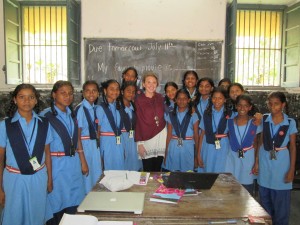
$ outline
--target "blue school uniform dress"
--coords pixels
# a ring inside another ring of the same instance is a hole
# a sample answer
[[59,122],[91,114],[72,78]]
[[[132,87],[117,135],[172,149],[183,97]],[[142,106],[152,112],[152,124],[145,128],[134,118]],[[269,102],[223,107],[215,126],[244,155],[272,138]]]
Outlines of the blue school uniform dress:
[[[11,120],[6,122],[10,123],[7,125],[5,120],[0,122],[0,146],[6,149],[6,166],[3,173],[3,186],[5,194],[5,205],[2,216],[2,225],[40,225],[45,223],[49,218],[46,217],[47,187],[47,183],[48,179],[47,174],[47,169],[45,165],[45,157],[44,150],[45,146],[51,142],[52,138],[48,121],[39,117],[33,112],[32,120],[28,123],[26,121],[17,111]],[[34,173],[32,167],[28,159],[34,156],[36,156],[40,165]],[[27,164],[25,169],[20,169],[19,164],[20,162],[16,159],[15,154],[21,157],[20,160]],[[12,128],[7,128],[10,124],[14,126],[9,134],[7,133]],[[19,143],[21,139],[22,140],[24,149]],[[9,135],[11,134],[13,142],[10,141]],[[36,150],[34,146],[40,146]]]
[[209,99],[211,98],[203,99],[201,96],[199,102],[200,103],[198,103],[195,111],[198,116],[199,120],[200,121],[203,116],[204,112],[206,109],[209,102]]
[[[184,110],[186,111],[180,112],[177,111],[175,116],[171,111],[167,118],[167,123],[172,124],[172,137],[168,146],[168,152],[166,160],[166,164],[165,169],[172,171],[181,171],[183,172],[194,169],[194,154],[195,144],[193,136],[194,134],[194,124],[198,121],[198,117],[195,113],[191,115],[188,113],[188,109]],[[178,139],[182,137],[182,142]]]
[[230,149],[227,156],[226,165],[226,171],[232,173],[239,182],[244,185],[248,185],[253,184],[253,180],[257,177],[251,172],[255,162],[255,151],[253,145],[254,139],[257,133],[261,132],[262,128],[261,126],[257,127],[257,126],[253,124],[253,120],[251,118],[246,125],[239,126],[235,123],[234,119],[229,119],[228,122]]
[[[227,124],[227,120],[230,115],[224,117],[224,107],[222,107],[220,111],[216,111],[213,105],[212,110],[212,115],[209,115],[205,112],[202,119],[200,123],[200,129],[205,130],[205,134],[203,140],[201,148],[201,156],[204,164],[204,168],[198,168],[198,172],[213,172],[217,173],[222,172],[226,172],[225,168],[228,151],[229,147],[229,143],[227,135],[228,131]],[[220,148],[218,150],[215,141],[217,140],[220,144]]]
[[[290,157],[289,150],[287,147],[289,141],[290,135],[297,133],[297,129],[295,121],[284,114],[284,120],[280,123],[276,125],[273,122],[271,114],[268,114],[263,116],[263,144],[259,150],[259,166],[258,183],[260,186],[260,200],[262,205],[271,216],[272,216],[273,224],[288,225],[288,221],[290,205],[290,191],[292,188],[292,182],[288,183],[284,182],[286,174],[290,167]],[[274,141],[275,153],[276,159],[271,160],[271,151],[273,148],[273,139]]]
[[98,122],[96,115],[96,105],[91,105],[85,98],[80,105],[76,108],[76,112],[78,124],[78,127],[81,128],[81,139],[82,145],[87,163],[89,168],[89,172],[88,176],[84,175],[83,174],[83,178],[85,183],[85,190],[86,194],[90,192],[99,179],[102,173],[102,169],[100,151],[99,138],[97,142]]
[[100,152],[102,159],[103,157],[104,170],[125,170],[125,161],[124,154],[125,156],[124,148],[122,144],[123,141],[121,135],[121,130],[123,127],[123,123],[119,112],[116,108],[116,102],[112,103],[109,103],[107,107],[105,103],[102,103],[96,110],[96,114],[99,121],[100,131]]
[[135,114],[134,109],[132,105],[128,106],[130,107],[126,107],[120,111],[122,116],[122,120],[124,121],[124,128],[122,132],[121,138],[123,147],[125,152],[125,170],[140,171],[142,170],[142,160],[139,160],[137,150],[137,145],[134,139],[135,118]]
[[[57,213],[69,207],[73,207],[79,205],[82,201],[85,195],[84,181],[82,176],[81,165],[78,153],[76,151],[78,134],[77,121],[72,118],[70,109],[68,107],[65,113],[55,106],[54,107],[57,112],[57,116],[53,115],[50,108],[45,109],[41,114],[48,118],[51,125],[51,131],[53,136],[53,140],[50,144],[51,157],[52,161],[53,190],[48,196],[53,213]],[[71,143],[72,140],[73,146]]]

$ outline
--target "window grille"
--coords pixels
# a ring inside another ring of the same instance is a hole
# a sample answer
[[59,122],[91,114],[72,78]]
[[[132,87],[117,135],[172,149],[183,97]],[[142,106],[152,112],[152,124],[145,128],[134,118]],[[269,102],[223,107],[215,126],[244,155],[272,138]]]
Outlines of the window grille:
[[257,86],[280,86],[281,50],[282,22],[282,11],[254,10],[237,10],[236,41],[236,64],[235,81],[244,84],[242,85]]
[[42,84],[50,84],[55,82],[58,80],[67,80],[67,74],[68,70],[67,65],[67,11],[66,6],[22,6],[22,33],[23,61],[24,83]]

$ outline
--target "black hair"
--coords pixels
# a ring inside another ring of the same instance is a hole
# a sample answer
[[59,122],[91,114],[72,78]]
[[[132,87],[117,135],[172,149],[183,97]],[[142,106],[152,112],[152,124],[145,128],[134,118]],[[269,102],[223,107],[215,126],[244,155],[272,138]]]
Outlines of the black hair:
[[197,81],[199,80],[198,73],[197,75],[196,71],[192,70],[189,70],[184,73],[182,82],[183,88],[185,88],[186,90],[185,81],[186,77],[191,74],[194,75]]
[[204,77],[202,78],[197,82],[196,89],[196,97],[194,101],[196,106],[197,104],[198,106],[199,100],[200,102],[201,95],[199,91],[199,87],[201,83],[201,82],[206,81],[212,86],[213,89],[215,87],[214,84],[213,80],[211,78],[207,77]]
[[[50,95],[51,100],[50,105],[52,114],[56,116],[57,114],[57,112],[54,106],[55,104],[55,99],[53,97],[53,93],[56,93],[60,87],[67,86],[71,87],[72,91],[74,91],[74,88],[71,82],[69,81],[60,80],[55,83],[54,84],[51,93],[51,97]],[[71,114],[72,118],[75,118],[76,116],[74,112],[73,105],[73,103],[72,103],[67,107],[71,110]]]
[[228,95],[230,93],[230,89],[234,86],[238,86],[244,93],[245,91],[245,90],[242,84],[235,82],[233,83],[231,83],[228,88]]
[[267,99],[270,100],[271,98],[275,98],[279,99],[281,103],[285,103],[286,104],[285,107],[285,112],[288,116],[289,114],[289,109],[287,100],[286,96],[283,92],[277,91],[273,91],[275,92],[271,92],[268,96]]
[[122,73],[122,82],[121,80],[122,84],[125,82],[124,76],[127,72],[131,70],[134,71],[136,80],[135,83],[136,84],[137,83],[138,73],[135,67],[129,67],[125,69]]
[[[176,93],[175,100],[177,99],[179,94],[185,94],[189,100],[190,98],[189,92],[185,89],[181,88],[183,89],[179,89]],[[188,104],[188,112],[191,116],[193,112],[192,108],[193,109],[192,105],[190,104]],[[176,100],[174,106],[173,114],[176,115],[177,111],[176,113],[177,110],[176,110],[178,106],[177,105]]]
[[138,77],[138,73],[135,67],[130,67],[126,68],[122,73],[122,76],[124,76],[128,71],[132,70],[136,73],[135,74],[136,79]]
[[[167,82],[164,87],[165,94],[167,89],[170,85],[171,86],[173,87],[177,90],[178,90],[178,86],[175,82],[171,81],[169,82]],[[168,99],[167,95],[165,95],[165,102],[167,106],[170,106],[171,103],[169,97]]]
[[228,78],[224,78],[220,80],[218,84],[218,86],[221,86],[222,83],[227,82],[228,82],[230,86],[231,82],[232,81]]
[[[95,85],[99,94],[100,94],[100,88],[98,84],[95,80],[89,80],[85,81],[85,82],[82,87],[82,92],[84,92],[87,86],[90,85]],[[98,99],[98,96],[94,102],[94,104],[97,103]],[[84,97],[82,94],[82,99],[83,101]]]
[[24,89],[31,89],[34,94],[37,101],[37,103],[33,109],[34,112],[39,113],[40,109],[39,107],[40,105],[40,95],[39,93],[33,85],[29,84],[22,83],[17,86],[16,87],[13,92],[10,92],[10,96],[11,98],[9,106],[6,112],[6,116],[11,117],[13,117],[17,110],[18,109],[16,104],[15,103],[14,98],[16,98],[19,92]]
[[252,108],[251,109],[248,113],[249,116],[253,117],[255,114],[255,113],[259,112],[259,110],[255,105],[253,102],[252,97],[251,99],[250,95],[246,94],[241,94],[243,95],[238,96],[236,100],[236,105],[242,100],[246,101]]
[[245,90],[242,84],[235,82],[233,83],[231,83],[228,88],[227,90],[228,94],[229,101],[230,107],[233,109],[231,110],[235,112],[237,111],[236,108],[236,101],[230,98],[230,89],[234,86],[235,86],[239,87],[242,91],[243,92],[245,93]]
[[[220,93],[224,96],[225,100],[224,107],[224,113],[223,113],[225,117],[230,116],[231,116],[231,111],[229,106],[228,103],[227,98],[228,100],[228,94],[226,90],[224,90],[224,88],[219,87],[215,87],[212,92],[211,94],[212,98],[215,93]],[[211,98],[205,111],[205,112],[209,114],[207,115],[212,115],[212,108],[213,104]]]
[[[120,85],[118,81],[114,79],[110,79],[106,81],[101,83],[101,91],[103,99],[104,105],[105,103],[107,107],[109,104],[107,100],[106,96],[104,92],[104,90],[106,90],[111,84],[116,83],[118,86],[120,91]],[[120,100],[120,96],[118,96],[116,100],[116,109],[119,110],[120,110],[121,105]]]
[[[131,86],[135,88],[136,92],[137,91],[137,87],[135,82],[131,81],[126,81],[128,82],[123,82],[121,88],[120,98],[122,107],[125,108],[125,104],[124,103],[122,91],[123,91],[123,93],[126,88]],[[130,102],[133,107],[133,108],[135,112],[135,105],[133,101],[130,101]]]

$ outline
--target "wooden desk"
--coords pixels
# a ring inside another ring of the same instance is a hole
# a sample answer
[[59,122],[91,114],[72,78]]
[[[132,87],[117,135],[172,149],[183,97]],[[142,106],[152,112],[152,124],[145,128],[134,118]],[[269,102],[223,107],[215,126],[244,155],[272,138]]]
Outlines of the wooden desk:
[[[144,210],[141,215],[135,215],[132,213],[118,213],[96,212],[86,212],[83,214],[88,214],[96,216],[100,220],[128,220],[136,222],[137,225],[168,224],[211,224],[210,221],[225,221],[233,219],[237,219],[237,224],[247,224],[242,220],[247,218],[250,215],[262,217],[266,220],[266,224],[272,224],[270,216],[268,214],[260,205],[235,179],[231,174],[220,174],[212,188],[209,190],[205,190],[197,196],[184,196],[178,204],[172,204],[152,202],[149,201],[151,194],[158,188],[159,183],[150,178],[155,174],[151,174],[149,181],[147,186],[135,186],[125,191],[142,192],[146,192],[145,197]],[[92,191],[106,191],[105,187],[104,187],[98,183]]]

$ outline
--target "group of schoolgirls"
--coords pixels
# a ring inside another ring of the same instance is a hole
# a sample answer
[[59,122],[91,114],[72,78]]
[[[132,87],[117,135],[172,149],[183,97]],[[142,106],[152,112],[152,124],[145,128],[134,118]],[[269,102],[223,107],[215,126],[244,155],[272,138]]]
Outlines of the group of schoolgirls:
[[10,106],[7,112],[7,118],[0,122],[0,130],[1,134],[0,143],[0,178],[1,182],[0,191],[0,202],[3,207],[1,223],[5,225],[26,225],[59,224],[64,213],[74,214],[85,195],[89,192],[99,179],[103,169],[118,169],[141,170],[141,163],[137,156],[136,146],[133,139],[134,121],[134,108],[132,101],[136,92],[136,82],[123,82],[121,96],[119,83],[113,80],[102,83],[104,101],[100,106],[95,104],[99,96],[99,85],[94,81],[86,81],[83,86],[83,100],[73,111],[74,88],[69,81],[58,81],[54,84],[51,94],[51,106],[39,114],[39,95],[34,86],[27,84],[19,84],[12,93]]
[[[187,71],[183,78],[183,89],[178,90],[178,86],[168,82],[165,87],[167,116],[166,116],[168,132],[166,155],[163,168],[172,171],[177,170],[181,171],[192,170],[195,166],[199,172],[231,172],[241,184],[252,194],[253,188],[253,180],[257,178],[259,186],[259,196],[262,205],[271,216],[274,224],[288,224],[290,205],[290,192],[295,171],[296,147],[295,143],[297,130],[295,120],[288,117],[288,109],[286,97],[283,92],[272,92],[268,97],[267,102],[270,113],[263,115],[259,113],[250,96],[246,94],[242,85],[238,83],[232,83],[227,79],[221,80],[217,88],[209,77],[199,79],[195,71]],[[193,152],[194,148],[187,145],[193,138],[195,149],[195,156]],[[188,129],[186,122],[187,117],[191,117]],[[185,104],[185,114],[182,108]],[[199,132],[197,127],[193,126],[199,124]],[[198,160],[193,161],[194,155]],[[190,97],[186,99],[187,92]],[[173,139],[174,135],[178,138]]]

